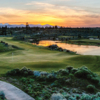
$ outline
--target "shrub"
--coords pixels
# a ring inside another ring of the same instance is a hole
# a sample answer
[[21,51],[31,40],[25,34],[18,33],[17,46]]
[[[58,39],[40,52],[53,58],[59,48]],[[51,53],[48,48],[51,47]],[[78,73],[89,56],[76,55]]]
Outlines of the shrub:
[[90,74],[88,74],[87,77],[87,79],[92,79],[93,76]]
[[74,67],[71,71],[72,75],[73,74],[79,70],[75,68]]
[[45,99],[46,99],[50,98],[50,94],[46,93],[45,95]]
[[63,100],[64,99],[62,94],[58,93],[57,94],[56,93],[52,94],[52,95],[50,100]]
[[74,67],[69,66],[65,69],[69,71],[69,74],[73,68]]
[[4,100],[5,99],[5,95],[3,91],[0,91],[0,96],[1,100],[3,99]]
[[81,98],[81,100],[92,100],[91,96],[90,96],[87,94],[83,94]]
[[92,77],[91,80],[92,83],[97,84],[99,83],[99,79],[98,79],[94,77]]
[[94,100],[100,100],[100,97],[98,97]]
[[87,79],[93,83],[95,84],[99,84],[99,82],[98,75],[92,72],[86,67],[85,66],[80,68],[74,73],[75,76],[79,78],[83,78]]
[[100,97],[100,92],[99,92],[95,94],[98,96],[96,97]]
[[46,78],[46,80],[50,82],[55,81],[56,77],[51,74],[48,74]]
[[27,78],[23,77],[22,76],[21,81],[25,83],[27,80]]
[[68,75],[69,74],[68,70],[62,69],[63,70],[59,70],[59,73],[62,75]]
[[14,69],[12,70],[7,72],[6,74],[9,75],[15,75],[13,76],[17,75],[20,75],[20,70],[18,69]]
[[54,83],[55,86],[58,86],[59,85],[59,81],[57,80],[55,80]]
[[24,66],[21,70],[19,69],[14,69],[12,70],[7,72],[6,75],[15,75],[13,76],[17,75],[16,76],[22,75],[23,76],[33,75],[33,71],[29,69],[28,69],[25,67]]
[[93,95],[91,96],[92,100],[97,100],[99,99],[95,99],[99,96],[95,95]]
[[33,74],[34,72],[34,76],[40,76],[40,71],[34,71]]
[[76,99],[79,100],[80,99],[80,95],[76,95]]
[[28,75],[33,75],[33,71],[29,69],[28,70]]
[[72,78],[75,76],[73,74],[69,74],[69,77]]
[[32,75],[32,71],[31,70],[26,68],[27,67],[23,67],[20,71],[20,75],[26,76],[31,75]]
[[80,68],[79,70],[75,72],[75,76],[79,78],[87,78],[88,75],[91,74],[91,71],[85,68]]
[[75,97],[71,97],[73,96],[69,97],[69,99],[67,100],[75,100]]
[[72,95],[69,94],[64,95],[65,98],[67,99]]
[[42,99],[44,98],[40,97],[37,96],[36,100],[44,100]]
[[40,76],[47,76],[49,74],[46,72],[40,72]]
[[86,87],[88,92],[95,92],[95,88],[96,89],[94,85],[89,85]]
[[25,73],[23,72],[27,71],[29,70],[25,67],[24,67],[20,70],[21,73]]
[[87,70],[89,69],[85,66],[83,66],[79,69],[87,69]]
[[67,79],[66,81],[65,79],[65,83],[68,85],[72,84],[71,83],[71,79]]

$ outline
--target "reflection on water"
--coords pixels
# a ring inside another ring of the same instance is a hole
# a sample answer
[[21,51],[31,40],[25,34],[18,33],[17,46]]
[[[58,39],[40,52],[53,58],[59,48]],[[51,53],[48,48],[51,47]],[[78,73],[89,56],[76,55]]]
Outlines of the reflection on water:
[[55,41],[47,40],[44,40],[40,41],[38,45],[43,46],[48,46],[54,44],[55,44],[64,49],[70,50],[78,53],[78,54],[89,55],[100,55],[100,47],[95,46],[81,45],[77,45],[64,43],[60,43],[60,41]]

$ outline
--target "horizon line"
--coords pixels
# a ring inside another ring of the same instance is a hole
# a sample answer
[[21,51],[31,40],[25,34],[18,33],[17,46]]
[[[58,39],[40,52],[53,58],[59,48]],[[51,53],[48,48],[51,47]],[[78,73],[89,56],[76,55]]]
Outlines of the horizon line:
[[[44,25],[57,26],[65,28],[100,28],[100,26],[79,26],[81,27],[77,26],[74,27],[70,26],[62,26],[56,25],[44,24],[43,25],[41,24],[33,24],[35,22],[5,22],[1,22],[0,24],[4,24],[15,25],[26,25],[26,24],[27,23],[30,25],[30,23],[32,23],[33,26],[34,25],[42,25],[43,26]],[[11,23],[21,23],[21,24],[9,24]],[[24,23],[26,23],[24,24],[22,23]]]

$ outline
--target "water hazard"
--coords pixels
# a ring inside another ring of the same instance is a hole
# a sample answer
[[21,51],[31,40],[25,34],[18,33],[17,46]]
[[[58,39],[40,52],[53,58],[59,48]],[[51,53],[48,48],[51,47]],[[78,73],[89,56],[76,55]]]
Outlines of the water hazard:
[[59,41],[43,40],[41,41],[40,41],[38,45],[41,46],[47,46],[55,44],[64,49],[70,50],[76,52],[77,54],[88,55],[100,55],[100,47],[96,46],[80,45],[76,45],[72,44],[62,43]]

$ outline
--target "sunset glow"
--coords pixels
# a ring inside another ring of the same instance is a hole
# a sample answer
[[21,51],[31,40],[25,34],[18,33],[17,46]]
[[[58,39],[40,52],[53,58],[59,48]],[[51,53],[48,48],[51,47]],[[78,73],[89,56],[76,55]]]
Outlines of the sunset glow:
[[31,0],[13,0],[15,1],[9,0],[4,0],[0,1],[0,23],[18,24],[26,24],[24,23],[29,22],[29,24],[38,24],[45,25],[43,24],[57,25],[61,26],[76,27],[99,27],[100,25],[100,13],[99,9],[100,1],[98,0],[83,0],[85,1],[79,0],[44,0],[39,0],[35,1]]

